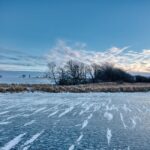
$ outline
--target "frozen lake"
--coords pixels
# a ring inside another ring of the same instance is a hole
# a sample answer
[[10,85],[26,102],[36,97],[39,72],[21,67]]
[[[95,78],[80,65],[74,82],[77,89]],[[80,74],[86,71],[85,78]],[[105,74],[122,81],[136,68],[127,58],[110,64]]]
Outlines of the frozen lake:
[[21,71],[0,71],[0,83],[5,83],[10,84],[14,83],[15,84],[46,84],[53,83],[49,80],[51,79],[45,78],[44,78],[46,74],[46,72],[37,72]]
[[0,150],[72,150],[112,150],[149,150],[150,148],[150,92],[146,93],[85,93],[81,94],[65,93],[56,94],[42,93],[27,93],[9,94],[11,93],[0,94]]

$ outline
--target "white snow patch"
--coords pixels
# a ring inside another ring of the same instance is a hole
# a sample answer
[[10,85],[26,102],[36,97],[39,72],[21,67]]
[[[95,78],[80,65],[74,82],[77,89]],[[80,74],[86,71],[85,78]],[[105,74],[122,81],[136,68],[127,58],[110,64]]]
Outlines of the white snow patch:
[[88,120],[92,118],[93,114],[92,113],[88,116],[87,120],[88,118]]
[[79,144],[83,137],[83,133],[81,133],[77,140],[76,140],[78,144]]
[[22,137],[27,133],[22,133],[24,134],[21,134],[16,137],[10,141],[5,145],[3,145],[5,146],[0,149],[2,150],[10,150],[16,146],[22,139]]
[[127,150],[130,150],[130,147],[128,145]]
[[86,111],[80,110],[82,111],[78,114],[81,115]]
[[49,117],[53,116],[59,112],[59,110],[56,110],[56,111],[48,115],[48,117]]
[[30,138],[30,139],[25,142],[23,146],[26,146],[33,143],[42,133],[43,135],[44,130],[40,131],[42,132],[37,133]]
[[9,124],[12,122],[6,121],[2,122],[0,122],[0,125],[4,125]]
[[81,124],[77,124],[74,126],[81,126]]
[[104,116],[108,121],[111,121],[113,119],[113,115],[111,113],[107,112],[106,113],[105,111]]
[[20,115],[15,115],[7,117],[6,121],[7,120],[9,120],[17,117]]
[[106,111],[110,111],[113,110],[120,111],[117,109],[119,108],[114,105],[110,106],[110,108],[107,104],[105,107],[106,107]]
[[107,130],[107,136],[106,134],[108,145],[109,145],[111,141],[112,134],[110,129],[108,127]]
[[40,112],[46,109],[46,107],[41,107],[43,108],[40,108],[33,112],[33,114]]
[[98,111],[101,107],[102,106],[95,106],[94,108],[94,112]]
[[84,107],[87,103],[84,103],[80,106]]
[[58,116],[61,117],[72,111],[74,108],[73,106],[67,109]]
[[9,111],[2,111],[4,112],[0,112],[0,116],[1,115],[9,113]]
[[122,113],[120,113],[120,117],[124,127],[126,130],[127,127],[124,121],[124,119]]
[[85,109],[86,110],[80,110],[82,111],[78,114],[81,115],[88,111],[93,105],[94,104],[92,104],[88,105]]
[[23,150],[28,150],[30,147],[30,145],[29,145],[25,147],[24,146]]
[[23,114],[20,116],[27,117],[32,116],[29,114]]
[[131,117],[132,125],[133,123],[132,128],[135,128],[136,124],[136,121],[132,118]]
[[126,104],[123,105],[123,110],[126,112],[131,112],[131,109],[126,106]]
[[36,121],[34,120],[32,120],[24,124],[24,126],[27,126],[32,124]]
[[71,145],[68,150],[74,150],[75,146],[73,145]]
[[88,124],[88,120],[84,120],[83,124],[82,125],[82,129],[86,127]]
[[82,128],[81,129],[85,128],[88,124],[88,120],[90,120],[92,118],[93,114],[92,113],[87,117],[86,121],[85,119],[82,125]]

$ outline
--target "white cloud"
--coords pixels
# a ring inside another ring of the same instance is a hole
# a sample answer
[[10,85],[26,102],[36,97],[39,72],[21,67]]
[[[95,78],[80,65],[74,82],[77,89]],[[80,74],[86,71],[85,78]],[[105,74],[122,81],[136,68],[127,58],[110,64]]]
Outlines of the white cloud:
[[86,44],[84,43],[76,42],[73,44],[67,44],[69,43],[62,40],[59,40],[53,48],[51,48],[49,53],[45,56],[37,57],[38,56],[33,56],[23,53],[17,51],[13,51],[5,49],[0,48],[0,70],[4,70],[31,71],[46,71],[47,69],[47,63],[52,61],[56,63],[56,64],[60,66],[62,65],[70,59],[79,61],[83,62],[87,64],[96,63],[103,63],[107,62],[112,63],[118,67],[120,67],[130,72],[145,72],[150,73],[150,50],[148,49],[144,49],[140,51],[133,50],[129,47],[117,48],[119,47],[113,47],[104,51],[98,50],[90,50],[88,49]]
[[139,52],[129,49],[129,47],[117,48],[119,47],[113,47],[109,49],[104,51],[96,50],[89,50],[86,48],[86,44],[82,44],[85,46],[81,46],[82,45],[80,42],[80,48],[79,46],[78,48],[79,44],[72,46],[68,45],[65,41],[59,40],[56,45],[56,46],[51,49],[47,57],[48,62],[54,61],[57,65],[61,66],[62,65],[70,59],[79,61],[83,62],[87,64],[96,63],[103,63],[108,62],[113,64],[126,70],[126,71],[133,72],[150,72],[150,50],[144,49]]

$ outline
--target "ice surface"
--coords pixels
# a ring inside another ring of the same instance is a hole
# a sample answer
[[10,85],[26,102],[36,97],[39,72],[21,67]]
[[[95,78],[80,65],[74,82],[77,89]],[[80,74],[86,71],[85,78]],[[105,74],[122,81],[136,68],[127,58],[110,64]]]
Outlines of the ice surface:
[[74,150],[75,146],[73,145],[72,144],[69,148],[69,150]]
[[112,113],[106,112],[105,111],[104,116],[108,121],[110,121],[114,118],[113,117]]
[[57,110],[48,115],[48,117],[49,117],[53,116],[59,112],[59,110]]
[[5,143],[4,147],[1,148],[1,150],[10,150],[16,146],[14,145],[17,145],[22,139],[22,137],[27,133],[22,133],[24,134],[21,134],[17,136],[6,144]]
[[72,111],[74,109],[73,105],[72,107],[68,108],[63,112],[58,116],[61,117]]
[[108,127],[107,131],[107,135],[106,135],[108,143],[109,146],[111,140],[112,134],[110,129]]
[[35,120],[32,120],[24,124],[24,126],[27,126],[32,124],[35,123]]
[[122,122],[125,129],[127,128],[127,126],[124,121],[124,119],[122,113],[120,113],[120,118]]
[[47,93],[39,92],[29,93],[23,92],[25,93],[13,93],[15,94],[6,93],[0,94],[0,146],[2,150],[33,150],[66,149],[73,150],[78,149],[103,150],[108,149],[119,150],[117,149],[126,150],[130,149],[143,150],[149,150],[150,145],[148,141],[150,141],[150,135],[149,137],[150,130],[149,126],[150,122],[149,118],[150,116],[150,92],[144,93],[56,93]]
[[9,113],[9,111],[3,111],[5,112],[0,112],[0,115],[3,115]]
[[4,122],[0,122],[0,125],[6,125],[12,123],[8,121],[2,121]]
[[33,143],[39,136],[42,136],[40,135],[44,133],[44,130],[40,131],[42,132],[37,133],[30,138],[30,139],[25,142],[23,146],[26,146]]
[[79,143],[83,137],[83,133],[80,133],[82,134],[78,137],[77,141],[78,145]]

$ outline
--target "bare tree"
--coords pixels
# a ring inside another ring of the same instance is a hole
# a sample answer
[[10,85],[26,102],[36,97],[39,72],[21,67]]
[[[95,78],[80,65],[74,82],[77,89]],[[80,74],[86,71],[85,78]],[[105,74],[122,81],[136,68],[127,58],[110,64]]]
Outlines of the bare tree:
[[57,74],[57,70],[56,65],[54,62],[50,62],[49,64],[48,62],[48,68],[49,70],[48,75],[51,80],[53,80],[55,84],[59,83],[57,81],[57,76],[56,78]]
[[87,74],[86,67],[84,63],[78,62],[71,60],[70,61],[69,60],[65,66],[68,77],[69,78],[72,80],[72,84],[78,84],[84,82],[82,83],[86,82],[86,78]]

